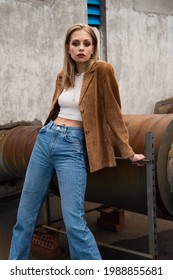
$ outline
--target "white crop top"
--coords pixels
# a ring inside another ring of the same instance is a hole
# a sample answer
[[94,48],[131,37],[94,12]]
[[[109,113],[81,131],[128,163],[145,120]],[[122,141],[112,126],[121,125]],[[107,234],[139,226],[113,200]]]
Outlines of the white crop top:
[[84,75],[84,73],[79,74],[81,75],[76,75],[75,78],[75,85],[73,88],[65,89],[64,89],[59,97],[59,99],[58,101],[60,106],[60,110],[58,116],[62,118],[73,120],[82,121],[81,112],[80,114],[79,105],[80,94],[82,86]]

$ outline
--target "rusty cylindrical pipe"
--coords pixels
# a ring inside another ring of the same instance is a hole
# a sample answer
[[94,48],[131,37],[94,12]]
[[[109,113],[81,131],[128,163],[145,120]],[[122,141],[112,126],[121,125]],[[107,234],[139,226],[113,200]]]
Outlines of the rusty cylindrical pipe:
[[[164,215],[173,216],[173,150],[173,114],[166,115],[156,114],[152,115],[125,115],[124,118],[129,131],[130,143],[136,153],[145,153],[145,136],[146,132],[153,132],[154,136],[154,142],[155,160],[156,166],[155,170],[157,199],[157,206]],[[109,206],[119,207],[127,210],[142,213],[147,213],[146,178],[145,167],[139,167],[125,163],[118,162],[116,168],[107,168],[89,175],[88,180],[88,184],[86,196],[86,200],[96,202],[103,203]]]
[[24,178],[26,170],[32,150],[40,127],[36,126],[18,126],[16,127],[11,129],[1,130],[0,133],[0,181],[6,181],[15,178]]
[[[130,143],[136,153],[145,153],[145,136],[146,132],[153,132],[154,136],[156,171],[157,206],[160,210],[160,211],[169,216],[173,216],[173,178],[172,180],[173,160],[172,144],[173,142],[173,114],[165,115],[154,115],[125,115],[123,116],[129,131]],[[147,209],[146,194],[146,180],[145,167],[139,167],[124,163],[119,162],[116,168],[108,168],[89,174],[86,195],[86,200],[106,204],[104,205],[119,207],[131,211],[142,213],[146,213]],[[11,178],[19,178],[24,177],[27,165],[38,131],[40,127],[19,127],[6,131],[0,131],[0,181],[7,180]]]

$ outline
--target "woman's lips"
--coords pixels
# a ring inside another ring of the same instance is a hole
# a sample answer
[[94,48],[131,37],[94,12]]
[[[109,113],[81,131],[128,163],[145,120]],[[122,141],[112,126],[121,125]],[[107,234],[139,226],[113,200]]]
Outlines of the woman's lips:
[[82,54],[78,54],[77,57],[79,57],[80,58],[81,57],[82,58],[86,55]]

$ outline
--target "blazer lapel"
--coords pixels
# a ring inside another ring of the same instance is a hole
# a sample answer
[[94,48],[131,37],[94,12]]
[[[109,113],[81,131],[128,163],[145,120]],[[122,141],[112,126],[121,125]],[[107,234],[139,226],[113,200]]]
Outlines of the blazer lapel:
[[51,109],[53,109],[55,105],[56,104],[57,104],[58,99],[62,91],[62,78],[60,75],[57,81],[56,86],[56,87],[54,95],[54,98]]
[[[80,95],[80,99],[79,104],[80,104],[84,96],[91,81],[94,75],[95,67],[95,66],[94,64],[90,71],[85,73],[84,76],[84,78],[81,91]],[[61,73],[57,82],[55,97],[53,102],[52,107],[53,108],[57,102],[58,99],[62,91],[62,75]]]
[[80,96],[79,104],[80,104],[84,96],[91,81],[94,76],[95,67],[91,67],[93,68],[89,71],[91,72],[87,72],[84,74],[84,78],[81,91]]

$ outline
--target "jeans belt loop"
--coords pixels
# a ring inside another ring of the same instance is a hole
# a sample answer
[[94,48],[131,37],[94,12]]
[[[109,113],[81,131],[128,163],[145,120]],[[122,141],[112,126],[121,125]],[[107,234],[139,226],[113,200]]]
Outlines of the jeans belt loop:
[[54,124],[55,123],[51,120],[48,124],[49,129],[51,129]]

